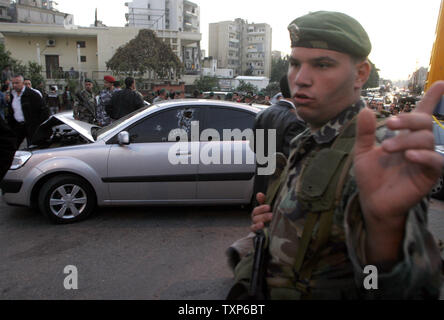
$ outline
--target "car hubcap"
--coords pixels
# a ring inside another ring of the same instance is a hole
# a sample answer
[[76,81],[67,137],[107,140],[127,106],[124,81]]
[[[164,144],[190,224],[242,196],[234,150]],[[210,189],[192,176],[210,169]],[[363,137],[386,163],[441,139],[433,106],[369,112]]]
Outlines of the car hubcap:
[[442,177],[441,176],[437,183],[432,190],[432,194],[434,194],[438,193],[442,190],[444,183],[444,178]]
[[85,191],[80,187],[76,185],[62,185],[53,191],[50,197],[50,203],[49,203],[51,211],[53,214],[62,219],[71,219],[76,217],[81,214],[86,209],[87,199]]

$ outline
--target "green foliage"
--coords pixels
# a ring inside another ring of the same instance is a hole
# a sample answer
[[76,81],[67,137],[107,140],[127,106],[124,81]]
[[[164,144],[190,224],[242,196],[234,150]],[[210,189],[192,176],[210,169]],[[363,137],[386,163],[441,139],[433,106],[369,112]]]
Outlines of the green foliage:
[[367,82],[363,87],[363,89],[380,87],[379,86],[379,69],[376,68],[375,64],[373,64],[369,59],[369,61],[371,65],[371,72],[369,78]]
[[288,55],[283,58],[275,59],[272,60],[271,74],[270,81],[271,82],[279,82],[283,76],[284,76],[288,73],[289,63],[289,57]]
[[219,90],[219,81],[217,77],[215,77],[205,76],[195,80],[194,85],[195,86],[197,90],[199,90],[203,92],[208,91],[215,91]]
[[235,91],[247,93],[245,92],[254,92],[252,93],[258,92],[258,90],[257,86],[253,85],[242,80],[241,79],[239,85],[235,90]]
[[28,62],[27,70],[26,70],[24,74],[31,79],[31,81],[33,85],[33,87],[37,87],[40,85],[38,84],[43,84],[45,83],[44,78],[42,75],[42,66],[34,62]]
[[183,69],[183,64],[169,46],[159,39],[152,30],[145,29],[140,31],[136,38],[132,40],[124,46],[119,47],[114,55],[106,64],[107,68],[111,70],[116,74],[122,74],[134,76],[138,75],[141,76],[147,72],[152,71],[161,78],[170,78],[181,73]]

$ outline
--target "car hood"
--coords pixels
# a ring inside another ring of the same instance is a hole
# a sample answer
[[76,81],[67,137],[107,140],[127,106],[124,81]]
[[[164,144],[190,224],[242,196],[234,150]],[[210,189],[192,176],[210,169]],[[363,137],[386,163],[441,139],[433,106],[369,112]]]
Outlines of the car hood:
[[40,125],[33,137],[32,142],[33,145],[38,145],[47,140],[52,136],[53,132],[53,128],[58,126],[65,125],[79,134],[86,139],[91,142],[95,142],[91,132],[92,128],[96,128],[100,129],[99,126],[76,120],[72,119],[72,115],[71,117],[65,113],[66,114],[57,114],[52,116],[47,120]]

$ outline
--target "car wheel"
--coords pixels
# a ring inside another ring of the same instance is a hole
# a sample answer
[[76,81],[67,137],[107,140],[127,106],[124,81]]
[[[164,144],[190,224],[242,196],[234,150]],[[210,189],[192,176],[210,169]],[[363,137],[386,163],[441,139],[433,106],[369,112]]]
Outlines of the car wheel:
[[441,176],[435,186],[433,187],[432,192],[432,197],[440,200],[444,200],[444,176]]
[[96,197],[93,188],[84,180],[76,176],[68,175],[60,175],[52,178],[44,184],[39,194],[39,200],[38,202],[40,211],[48,217],[53,222],[59,224],[64,224],[77,222],[86,219],[93,211],[96,205]]

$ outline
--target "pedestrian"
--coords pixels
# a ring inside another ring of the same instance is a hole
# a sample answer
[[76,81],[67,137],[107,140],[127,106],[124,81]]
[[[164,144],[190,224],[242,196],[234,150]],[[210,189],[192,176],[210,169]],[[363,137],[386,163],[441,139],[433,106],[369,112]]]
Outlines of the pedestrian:
[[12,163],[14,155],[17,149],[17,138],[13,131],[8,127],[4,119],[0,117],[0,182],[9,169]]
[[43,97],[42,93],[38,90],[33,88],[32,86],[32,82],[31,79],[28,78],[24,78],[24,85],[37,93],[41,96],[42,99]]
[[85,89],[81,90],[82,91],[76,93],[74,105],[73,109],[73,113],[74,119],[92,124],[96,124],[96,119],[95,119],[97,107],[96,99],[95,99],[93,91],[94,84],[91,80],[87,78],[84,82]]
[[[292,140],[306,129],[306,124],[297,114],[296,108],[292,101],[287,76],[284,76],[280,81],[280,87],[283,97],[277,103],[262,111],[257,115],[253,129],[255,145],[249,147],[257,153],[260,147],[259,153],[266,159],[270,158],[270,153],[281,153],[288,159],[290,152],[290,145]],[[232,244],[227,251],[228,262],[233,271],[241,258],[253,249],[253,239],[256,233],[251,233],[246,237],[241,239]],[[258,161],[258,155],[256,155],[256,172],[254,184],[254,194],[266,192],[268,185],[268,180],[269,176],[258,174],[258,169],[268,167],[270,163],[261,163]],[[275,138],[271,141],[275,142],[275,146],[270,150],[268,145],[270,130],[275,130]],[[258,130],[264,130],[264,136],[257,135]]]
[[10,85],[10,83],[12,80],[12,74],[11,67],[12,66],[8,65],[2,70],[1,75],[1,81],[3,84],[7,84]]
[[[371,68],[367,58],[371,50],[371,43],[365,30],[356,20],[342,13],[321,11],[307,14],[294,20],[289,27],[292,48],[288,76],[290,91],[299,115],[309,128],[292,141],[290,156],[281,176],[272,177],[274,192],[256,195],[260,205],[252,211],[252,231],[263,229],[265,224],[272,222],[267,228],[265,271],[261,276],[265,289],[255,295],[274,299],[413,299],[438,298],[442,281],[440,252],[427,226],[428,194],[441,174],[444,161],[434,150],[431,114],[444,93],[444,81],[438,82],[431,87],[413,114],[403,114],[378,124],[374,113],[368,109],[360,98],[361,88],[368,80]],[[229,299],[247,298],[255,255],[248,255],[236,266],[236,284],[230,292]],[[371,290],[367,277],[369,264],[373,272],[372,284],[376,283],[378,290]],[[402,131],[397,136],[393,131]]]
[[104,77],[104,89],[100,91],[99,96],[97,107],[96,116],[96,121],[99,126],[103,127],[111,124],[111,119],[109,115],[111,113],[112,105],[112,96],[115,92],[114,83],[117,80],[112,76],[108,75]]
[[114,85],[114,91],[118,91],[122,90],[121,86],[121,82],[119,81],[115,81],[113,85]]
[[49,109],[50,113],[50,115],[53,115],[59,112],[62,106],[61,107],[61,103],[59,95],[57,91],[57,87],[56,86],[52,86],[51,85],[50,90],[47,96],[47,101],[46,103]]
[[63,109],[66,110],[72,110],[74,103],[74,98],[69,87],[70,86],[65,86],[65,87],[64,91],[62,95]]
[[112,95],[110,115],[113,120],[117,120],[139,109],[140,108],[144,107],[144,102],[142,97],[136,90],[136,83],[134,78],[129,77],[125,79],[125,84],[126,88]]
[[7,108],[9,100],[10,102],[9,94],[10,94],[8,85],[2,85],[0,92],[0,117],[4,120],[6,120]]
[[166,89],[163,88],[159,90],[159,94],[158,95],[153,101],[154,104],[157,103],[167,100],[167,94],[168,94],[166,90]]
[[17,146],[18,148],[26,137],[27,146],[31,146],[32,138],[41,123],[48,119],[49,115],[49,111],[44,104],[42,99],[39,94],[28,88],[24,84],[24,78],[20,75],[16,76],[13,76],[12,81],[13,90],[11,92],[11,97],[8,106],[8,110],[7,121],[9,126],[17,137]]

